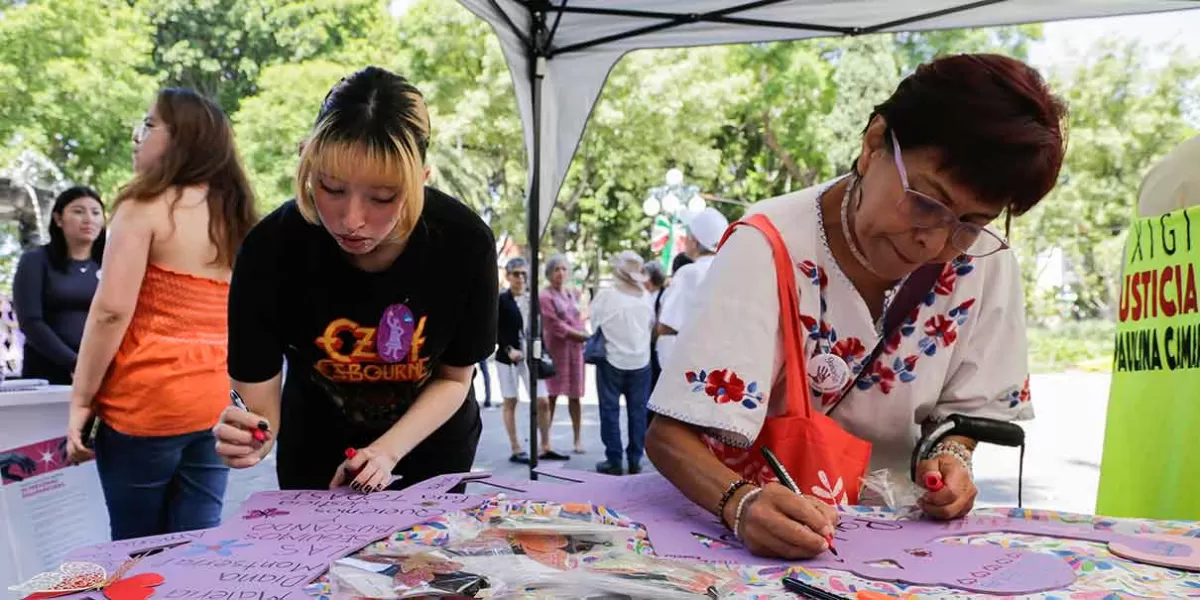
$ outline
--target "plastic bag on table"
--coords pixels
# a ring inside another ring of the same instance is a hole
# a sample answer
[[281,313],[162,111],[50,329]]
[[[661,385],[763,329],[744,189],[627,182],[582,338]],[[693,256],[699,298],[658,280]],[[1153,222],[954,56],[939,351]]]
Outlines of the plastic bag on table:
[[552,581],[540,587],[543,592],[553,592],[553,597],[586,598],[617,598],[665,600],[694,600],[698,598],[722,598],[734,592],[743,582],[732,570],[718,565],[680,561],[624,552],[616,552],[582,564],[580,568],[562,573]]
[[925,494],[926,490],[918,486],[908,478],[907,474],[903,474],[887,469],[881,469],[872,472],[863,477],[862,482],[863,489],[859,499],[862,504],[881,505],[896,511],[903,511],[915,508],[920,497]]
[[537,503],[526,503],[522,505],[512,506],[501,514],[492,517],[487,521],[488,528],[508,533],[517,533],[535,535],[606,536],[612,538],[628,536],[629,532],[626,528],[594,522],[591,518],[590,504],[587,511],[566,511],[564,507]]
[[502,592],[504,584],[497,579],[489,576],[440,552],[432,551],[402,556],[388,556],[370,555],[339,559],[330,566],[329,575],[332,597],[337,600],[426,598],[449,597],[474,597],[482,591],[495,588]]

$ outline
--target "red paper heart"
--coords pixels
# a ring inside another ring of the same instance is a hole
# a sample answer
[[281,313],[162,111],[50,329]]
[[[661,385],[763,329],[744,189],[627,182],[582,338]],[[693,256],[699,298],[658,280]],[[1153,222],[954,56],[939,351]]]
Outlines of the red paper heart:
[[109,600],[147,600],[154,592],[153,587],[160,585],[165,581],[164,577],[156,573],[141,573],[115,582],[103,588],[104,596]]

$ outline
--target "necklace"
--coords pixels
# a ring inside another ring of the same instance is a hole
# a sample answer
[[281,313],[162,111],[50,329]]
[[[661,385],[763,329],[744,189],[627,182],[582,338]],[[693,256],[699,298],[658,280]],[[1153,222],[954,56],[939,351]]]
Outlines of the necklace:
[[858,181],[857,177],[853,177],[848,181],[841,207],[841,225],[844,237],[852,255],[860,264],[874,275],[880,276],[869,263],[867,259],[858,246],[850,230],[848,214],[852,188]]

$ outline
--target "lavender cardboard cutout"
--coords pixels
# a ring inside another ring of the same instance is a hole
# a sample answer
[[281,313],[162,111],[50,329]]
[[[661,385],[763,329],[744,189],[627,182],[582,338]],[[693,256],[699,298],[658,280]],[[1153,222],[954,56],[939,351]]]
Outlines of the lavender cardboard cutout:
[[[1140,551],[1156,553],[1156,558],[1164,559],[1183,555],[1187,540],[1174,539],[1172,544],[1144,544],[1137,537],[1043,521],[973,517],[947,523],[927,520],[903,521],[868,519],[844,515],[835,538],[840,558],[828,553],[801,563],[808,567],[844,570],[872,579],[959,588],[971,591],[1007,594],[1024,594],[1066,587],[1075,581],[1075,573],[1067,563],[1054,555],[991,546],[940,543],[939,539],[969,534],[1003,532],[1024,533],[1100,542],[1131,543]],[[796,561],[781,561],[752,556],[728,533],[715,517],[689,501],[671,484],[657,473],[624,477],[578,475],[585,483],[560,485],[561,489],[539,487],[514,496],[553,501],[589,502],[606,505],[645,525],[654,550],[660,556],[749,564],[792,565]],[[722,543],[707,548],[695,538],[698,534]],[[560,473],[565,479],[576,478],[575,472]]]
[[[142,560],[129,574],[153,572],[162,575],[166,581],[155,589],[155,598],[250,598],[261,600],[308,598],[301,588],[325,572],[330,563],[396,531],[414,526],[446,513],[473,508],[487,500],[487,496],[437,493],[444,481],[426,488],[364,495],[345,490],[313,491],[276,491],[253,494],[223,526],[206,532],[203,538]],[[457,486],[461,476],[448,487]]]

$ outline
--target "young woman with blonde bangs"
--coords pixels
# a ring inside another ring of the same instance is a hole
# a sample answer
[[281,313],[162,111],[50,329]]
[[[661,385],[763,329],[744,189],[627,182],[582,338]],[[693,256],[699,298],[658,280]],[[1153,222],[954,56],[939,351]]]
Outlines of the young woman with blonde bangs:
[[[402,77],[373,66],[346,77],[332,89],[323,104],[312,133],[302,148],[294,199],[267,216],[246,238],[234,272],[229,307],[229,371],[233,388],[250,410],[228,407],[216,429],[218,451],[232,468],[256,465],[278,443],[277,469],[282,489],[314,489],[346,485],[363,492],[405,487],[436,475],[470,470],[482,427],[471,384],[474,367],[495,349],[497,310],[496,250],[491,230],[467,205],[425,184],[429,120],[422,94]],[[286,355],[289,374],[284,382],[280,363]]]

